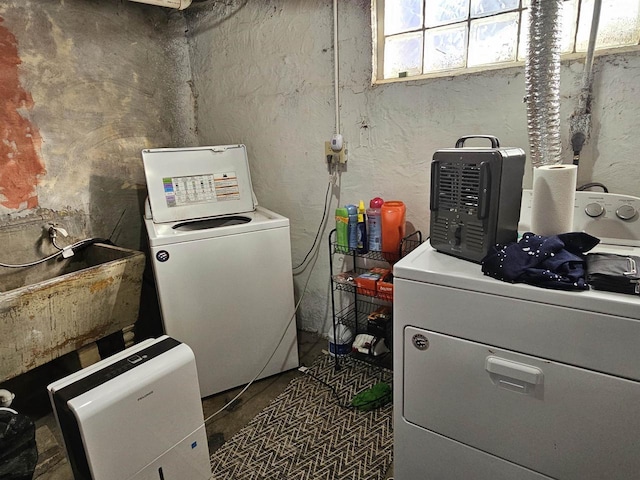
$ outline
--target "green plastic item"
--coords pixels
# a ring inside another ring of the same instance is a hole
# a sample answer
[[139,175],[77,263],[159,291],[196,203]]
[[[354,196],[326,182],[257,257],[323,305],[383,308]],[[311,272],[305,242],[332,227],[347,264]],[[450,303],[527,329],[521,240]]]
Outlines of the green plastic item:
[[336,227],[336,252],[341,253],[349,253],[349,239],[348,228],[349,216],[347,208],[340,207],[337,208],[335,213]]
[[380,382],[369,389],[362,392],[354,396],[352,400],[352,406],[357,409],[363,411],[370,411],[382,407],[392,401],[392,389],[390,385],[384,382]]

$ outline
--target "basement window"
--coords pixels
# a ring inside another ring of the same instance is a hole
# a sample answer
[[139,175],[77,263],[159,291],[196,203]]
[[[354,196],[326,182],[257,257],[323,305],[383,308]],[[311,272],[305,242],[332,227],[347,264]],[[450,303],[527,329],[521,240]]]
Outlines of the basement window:
[[[531,0],[372,0],[373,40],[373,83],[381,83],[459,74],[524,64],[527,50],[529,11]],[[636,49],[640,42],[640,0],[603,0],[595,50]],[[563,0],[560,13],[562,58],[580,58],[587,51],[594,5],[594,0]]]

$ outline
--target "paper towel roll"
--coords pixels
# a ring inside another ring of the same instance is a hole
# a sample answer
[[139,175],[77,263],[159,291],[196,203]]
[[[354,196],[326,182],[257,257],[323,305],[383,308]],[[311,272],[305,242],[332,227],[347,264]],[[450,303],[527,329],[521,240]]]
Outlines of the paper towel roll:
[[534,168],[533,177],[531,223],[531,229],[533,233],[544,236],[550,236],[573,231],[573,219],[575,203],[575,193],[577,177],[577,165],[557,165],[547,165]]

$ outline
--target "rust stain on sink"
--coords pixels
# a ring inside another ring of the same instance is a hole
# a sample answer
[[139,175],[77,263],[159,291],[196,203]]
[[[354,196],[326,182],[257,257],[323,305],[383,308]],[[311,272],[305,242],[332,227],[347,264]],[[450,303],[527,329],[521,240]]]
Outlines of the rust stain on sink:
[[96,293],[109,287],[114,282],[114,278],[113,277],[109,277],[98,281],[94,283],[90,286],[90,292],[92,293]]

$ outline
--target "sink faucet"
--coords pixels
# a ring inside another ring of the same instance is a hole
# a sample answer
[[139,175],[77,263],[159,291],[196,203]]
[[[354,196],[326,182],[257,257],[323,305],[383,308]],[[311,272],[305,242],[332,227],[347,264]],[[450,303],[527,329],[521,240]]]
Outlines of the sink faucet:
[[57,225],[58,224],[51,223],[48,230],[50,239],[52,239],[52,240],[56,238],[58,233],[62,234],[64,237],[68,237],[68,232],[63,228]]
[[56,248],[60,251],[65,250],[59,246],[56,241],[57,236],[59,232],[63,237],[68,237],[68,232],[63,228],[54,223],[50,223],[49,226],[48,232],[50,240],[54,246]]

